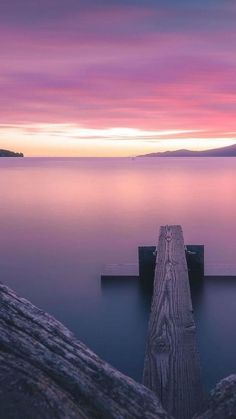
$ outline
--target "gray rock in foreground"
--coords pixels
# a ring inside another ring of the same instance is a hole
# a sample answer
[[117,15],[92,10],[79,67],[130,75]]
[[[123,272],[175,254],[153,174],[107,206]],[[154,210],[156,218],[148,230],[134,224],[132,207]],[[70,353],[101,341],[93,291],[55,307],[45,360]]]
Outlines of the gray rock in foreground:
[[193,417],[196,419],[231,419],[236,418],[236,375],[231,375],[218,383],[215,388],[211,392],[208,404],[208,409],[203,415]]
[[[0,418],[7,419],[103,419],[171,419],[153,392],[113,368],[76,339],[70,331],[48,314],[37,308],[26,300],[18,297],[14,292],[0,283]],[[236,374],[220,382],[212,392],[207,411],[194,419],[229,419],[236,418]]]
[[35,307],[29,302],[16,296],[14,292],[0,284],[0,418],[8,419],[13,418],[19,419],[88,418],[132,418],[148,419],[161,418],[166,419],[170,417],[163,409],[158,399],[151,391],[119,372],[103,361],[84,345],[76,340],[72,333],[52,317]]

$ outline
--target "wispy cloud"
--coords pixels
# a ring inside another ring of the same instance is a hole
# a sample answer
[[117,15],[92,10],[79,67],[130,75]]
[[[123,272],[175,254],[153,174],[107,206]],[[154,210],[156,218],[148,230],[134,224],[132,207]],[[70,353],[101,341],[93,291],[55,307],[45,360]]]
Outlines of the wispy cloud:
[[[4,40],[0,46],[0,87],[1,91],[0,106],[0,123],[5,124],[15,124],[29,134],[45,134],[41,126],[57,124],[57,128],[48,137],[50,148],[55,146],[54,136],[78,137],[77,139],[118,139],[127,138],[146,139],[169,137],[166,133],[192,138],[192,146],[197,146],[191,132],[205,132],[208,139],[213,131],[216,137],[225,138],[224,132],[235,132],[236,92],[235,74],[236,70],[236,31],[235,27],[236,13],[236,3],[231,1],[206,0],[197,2],[166,0],[132,0],[122,1],[114,0],[97,2],[72,0],[44,0],[37,2],[10,0],[0,3],[0,39]],[[58,128],[60,124],[67,128],[67,134]]]

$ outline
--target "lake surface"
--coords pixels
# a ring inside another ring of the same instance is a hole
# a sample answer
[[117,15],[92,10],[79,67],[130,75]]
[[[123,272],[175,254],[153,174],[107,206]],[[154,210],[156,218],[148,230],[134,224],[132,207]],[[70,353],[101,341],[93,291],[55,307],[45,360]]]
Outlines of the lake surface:
[[[186,244],[205,244],[205,271],[208,276],[201,291],[194,299],[195,314],[198,328],[198,338],[205,385],[210,388],[221,378],[236,371],[236,335],[235,331],[236,315],[236,158],[157,158],[115,159],[52,159],[0,159],[0,280],[64,323],[84,342],[118,369],[140,381],[141,380],[150,300],[140,289],[138,281],[112,281],[101,282],[100,275],[105,265],[116,263],[137,263],[137,246],[142,245],[153,245],[157,243],[159,226],[165,224],[182,224]],[[216,275],[225,275],[217,279]]]

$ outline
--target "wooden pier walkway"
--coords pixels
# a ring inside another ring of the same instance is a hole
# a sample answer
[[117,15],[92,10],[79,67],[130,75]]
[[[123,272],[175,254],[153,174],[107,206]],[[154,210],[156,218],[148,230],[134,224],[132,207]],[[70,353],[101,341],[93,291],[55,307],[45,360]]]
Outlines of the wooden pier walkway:
[[178,419],[189,419],[197,412],[201,410],[203,403],[203,390],[201,381],[200,362],[196,342],[196,333],[192,310],[192,306],[188,274],[183,235],[181,226],[161,226],[159,239],[154,282],[154,287],[151,312],[149,324],[147,347],[144,366],[143,383],[157,394],[168,413]]

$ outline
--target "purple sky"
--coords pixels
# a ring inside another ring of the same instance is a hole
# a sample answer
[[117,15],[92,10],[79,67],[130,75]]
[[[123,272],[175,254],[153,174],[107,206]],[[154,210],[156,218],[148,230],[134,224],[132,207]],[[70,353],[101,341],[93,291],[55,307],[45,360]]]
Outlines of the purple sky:
[[191,148],[202,148],[233,143],[236,136],[235,118],[236,104],[236,4],[234,0],[195,1],[185,0],[128,1],[30,0],[9,0],[0,2],[0,86],[1,90],[0,111],[0,148],[18,147],[28,155],[125,155],[137,152],[179,147],[185,145]]

